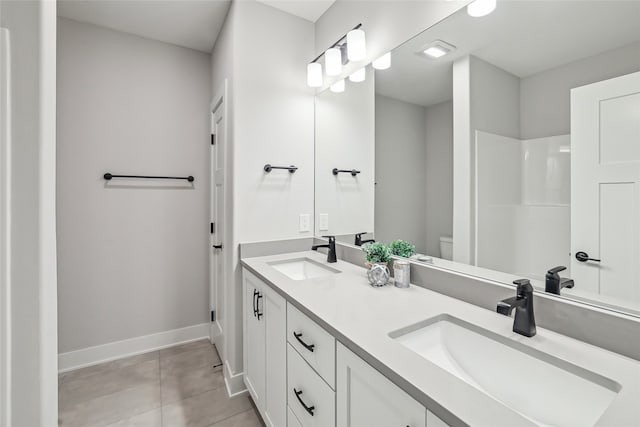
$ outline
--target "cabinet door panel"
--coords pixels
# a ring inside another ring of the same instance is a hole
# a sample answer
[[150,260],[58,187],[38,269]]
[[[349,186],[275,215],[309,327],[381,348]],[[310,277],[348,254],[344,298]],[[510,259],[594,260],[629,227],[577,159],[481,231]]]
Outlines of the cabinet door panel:
[[337,427],[389,427],[393,426],[404,427],[426,427],[426,410],[422,405],[341,344],[337,344],[336,398]]
[[300,423],[291,409],[292,408],[287,408],[287,427],[304,427]]
[[286,301],[272,289],[264,286],[264,294],[262,300],[264,304],[263,310],[265,315],[261,318],[265,321],[265,355],[266,359],[265,386],[265,423],[271,427],[281,427],[286,425],[287,414],[286,409],[286,345]]
[[253,398],[256,405],[261,412],[264,412],[265,380],[265,324],[263,315],[259,320],[255,313],[257,305],[263,308],[263,304],[258,298],[261,293],[261,287],[259,281],[252,275],[245,272],[244,277],[244,315],[245,329],[244,350],[245,372],[244,379],[248,389]]

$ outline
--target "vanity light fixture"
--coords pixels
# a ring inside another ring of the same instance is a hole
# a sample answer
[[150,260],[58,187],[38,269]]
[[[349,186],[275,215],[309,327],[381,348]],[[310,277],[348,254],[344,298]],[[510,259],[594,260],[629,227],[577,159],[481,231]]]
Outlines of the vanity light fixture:
[[365,32],[361,29],[357,28],[348,32],[346,37],[347,51],[347,57],[349,61],[360,61],[366,59],[366,49]]
[[391,52],[387,52],[387,53],[378,58],[372,62],[372,65],[374,69],[380,70],[384,70],[390,68],[391,64]]
[[452,45],[441,40],[436,40],[428,45],[422,49],[422,53],[431,58],[437,59],[446,55],[450,53],[456,49],[456,47]]
[[343,66],[350,61],[360,61],[366,59],[366,44],[364,31],[360,29],[363,24],[358,24],[350,31],[344,35],[326,50],[309,63],[307,67],[307,84],[311,87],[320,87],[323,85],[322,78],[322,66],[319,61],[324,55],[325,72],[327,76],[337,76],[341,74],[343,70]]
[[352,82],[361,82],[365,80],[366,76],[366,71],[364,67],[361,68],[357,70],[349,76],[349,80]]
[[321,87],[323,83],[323,79],[322,66],[319,62],[314,62],[307,65],[307,82],[308,86],[313,87]]
[[467,12],[469,16],[476,17],[481,17],[485,16],[489,14],[495,10],[497,1],[495,0],[475,0],[467,6]]
[[327,76],[333,76],[341,74],[342,70],[342,53],[340,47],[333,47],[326,50],[325,55],[325,69]]
[[344,92],[345,88],[345,80],[343,79],[341,79],[330,86],[330,88],[331,92],[338,93]]

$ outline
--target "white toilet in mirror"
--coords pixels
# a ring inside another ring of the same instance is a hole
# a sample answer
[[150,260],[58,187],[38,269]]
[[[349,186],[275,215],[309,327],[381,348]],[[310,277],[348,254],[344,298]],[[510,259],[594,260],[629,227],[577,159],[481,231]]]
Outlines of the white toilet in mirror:
[[440,236],[440,254],[442,259],[452,260],[453,250],[453,240],[451,236]]

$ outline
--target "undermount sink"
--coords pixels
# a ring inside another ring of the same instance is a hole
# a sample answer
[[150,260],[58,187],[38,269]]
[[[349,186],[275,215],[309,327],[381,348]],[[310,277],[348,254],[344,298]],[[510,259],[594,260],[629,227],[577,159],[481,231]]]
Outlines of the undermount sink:
[[621,389],[619,384],[607,378],[507,338],[448,315],[441,315],[388,334],[390,337],[421,356],[539,425],[548,426],[593,426],[607,409]]
[[293,280],[302,280],[326,276],[329,275],[339,273],[340,271],[308,258],[300,258],[287,260],[271,262],[269,265]]

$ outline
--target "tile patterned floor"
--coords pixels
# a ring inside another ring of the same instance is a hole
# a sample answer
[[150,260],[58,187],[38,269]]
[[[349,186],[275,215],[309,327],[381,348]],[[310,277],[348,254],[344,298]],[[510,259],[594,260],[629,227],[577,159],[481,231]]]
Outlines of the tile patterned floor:
[[220,359],[214,347],[206,339],[174,347],[114,361],[66,373],[59,376],[59,427],[262,427],[262,421],[248,396],[228,398],[221,367],[212,367],[220,363]]

